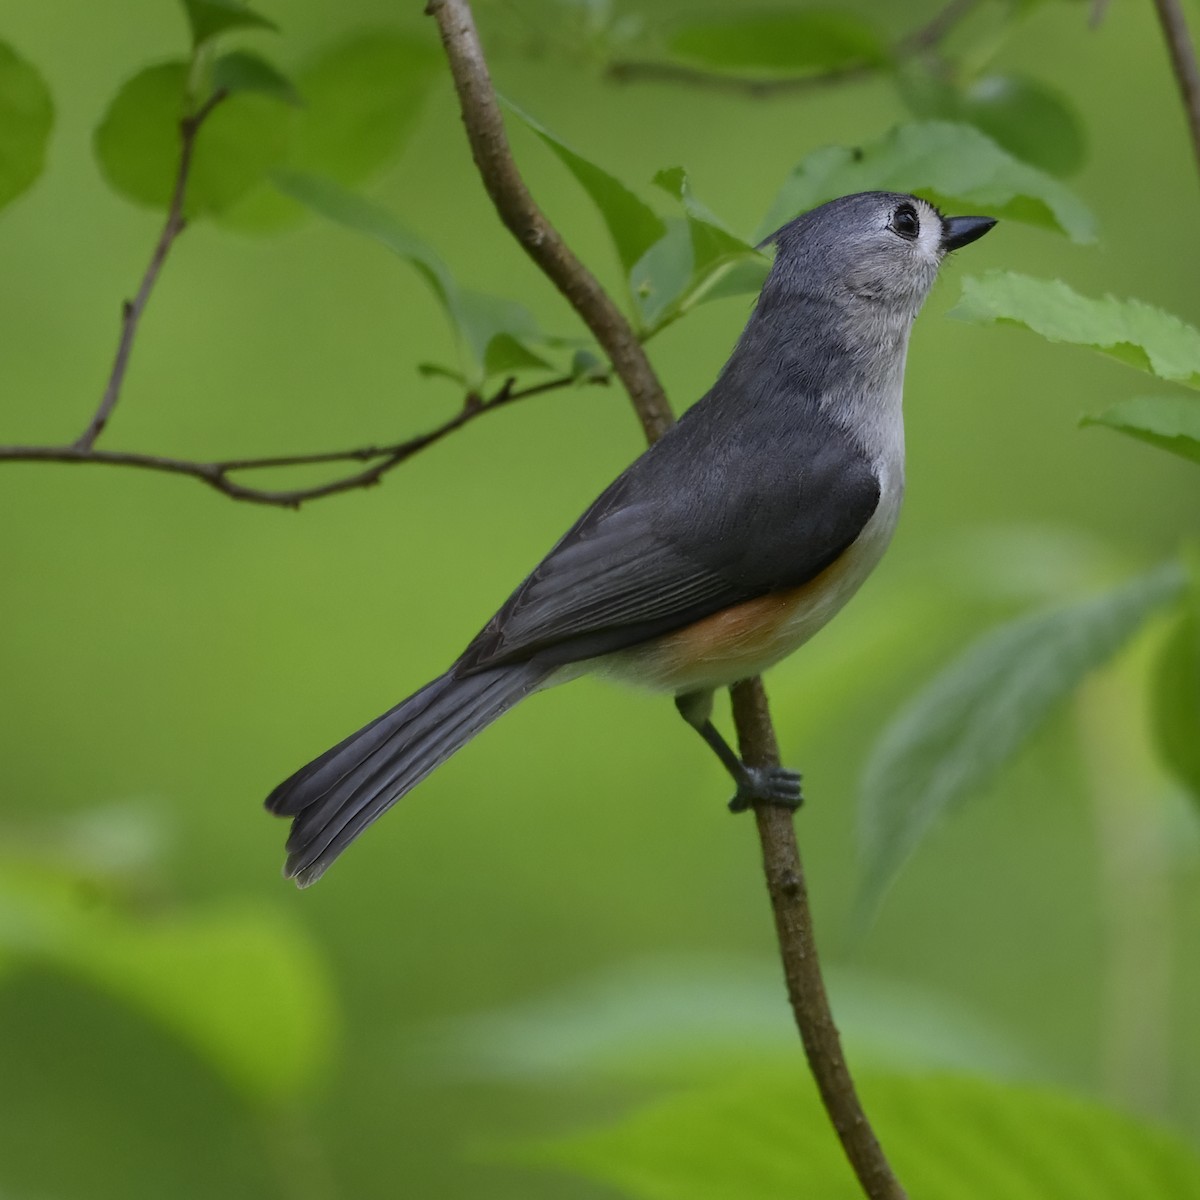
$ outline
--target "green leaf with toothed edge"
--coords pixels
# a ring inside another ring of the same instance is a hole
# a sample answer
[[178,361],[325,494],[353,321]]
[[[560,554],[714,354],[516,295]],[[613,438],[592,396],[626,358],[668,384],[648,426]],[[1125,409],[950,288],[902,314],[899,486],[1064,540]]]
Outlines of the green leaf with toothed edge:
[[[1200,1158],[1185,1140],[1067,1092],[952,1074],[906,1075],[865,1072],[855,1077],[874,1126],[910,1196],[930,1200],[1200,1200]],[[753,1195],[754,1200],[792,1200],[799,1195],[821,1200],[855,1200],[862,1195],[812,1084],[802,1071],[745,1073],[735,1082],[691,1091],[656,1102],[607,1127],[497,1151],[497,1157],[554,1168],[603,1183],[633,1200],[722,1200]]]
[[964,279],[962,297],[949,315],[978,324],[1001,323],[1023,326],[1050,341],[1085,346],[1165,380],[1200,389],[1200,330],[1170,313],[1136,299],[1120,299],[1110,296],[1097,299],[1081,295],[1061,281],[1037,279],[1011,272],[998,271]]
[[1060,231],[1076,242],[1091,242],[1096,236],[1095,221],[1086,207],[1064,184],[1044,172],[1017,159],[971,125],[941,121],[926,121],[899,125],[884,136],[859,148],[827,146],[806,156],[787,179],[754,238],[758,242],[801,213],[841,195],[876,189],[918,194],[952,213],[976,212]]
[[505,106],[537,135],[572,174],[596,206],[604,221],[623,267],[628,272],[650,247],[665,235],[667,229],[662,219],[620,181],[566,144],[530,115],[506,99]]
[[49,91],[39,72],[7,43],[0,42],[0,208],[4,207],[32,186],[43,170],[46,150],[54,119],[53,105]]
[[538,351],[544,346],[561,344],[543,333],[528,310],[517,302],[460,287],[442,259],[430,245],[402,225],[388,210],[347,190],[331,180],[289,171],[278,171],[272,179],[280,191],[321,216],[349,230],[370,237],[416,268],[437,298],[467,353],[463,374],[473,387],[492,375],[530,369],[549,370],[553,365]]
[[1200,463],[1200,397],[1181,395],[1138,397],[1125,400],[1095,416],[1086,416],[1080,421],[1083,426],[1106,426],[1196,463]]
[[223,91],[232,95],[239,92],[257,92],[296,107],[303,106],[304,101],[292,82],[263,57],[246,51],[234,51],[219,57],[213,65],[211,82],[214,91]]
[[1110,659],[1151,615],[1180,594],[1184,575],[1178,563],[1167,563],[1108,592],[1069,606],[1022,616],[987,633],[944,668],[901,709],[879,736],[865,766],[860,799],[860,843],[863,866],[859,904],[861,916],[871,915],[899,869],[944,815],[989,783],[1090,671]]

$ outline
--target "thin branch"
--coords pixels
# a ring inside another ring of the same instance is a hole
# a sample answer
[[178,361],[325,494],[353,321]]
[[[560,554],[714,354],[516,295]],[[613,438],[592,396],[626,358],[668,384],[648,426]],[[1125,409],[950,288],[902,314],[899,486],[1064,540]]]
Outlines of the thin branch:
[[867,60],[852,62],[826,70],[779,78],[740,75],[691,67],[676,63],[628,60],[615,60],[606,67],[607,77],[618,82],[664,82],[735,93],[758,99],[802,93],[866,79],[890,69],[896,61],[921,56],[935,50],[950,32],[978,5],[979,0],[951,0],[926,23],[897,40],[887,61]]
[[1167,43],[1173,69],[1180,91],[1189,128],[1194,156],[1200,170],[1200,67],[1197,62],[1197,56],[1179,0],[1154,0],[1160,23]]
[[[628,391],[650,443],[669,425],[670,413],[656,377],[623,315],[566,247],[529,196],[506,144],[493,90],[468,0],[430,0],[427,9],[437,20],[457,90],[467,132],[483,182],[507,226],[564,293],[610,355],[617,374]],[[779,944],[795,1018],[824,1102],[865,1194],[872,1200],[904,1200],[905,1193],[892,1173],[860,1105],[841,1050],[822,981],[799,854],[790,814],[771,807],[755,806],[768,889],[774,907]],[[761,682],[753,679],[731,690],[743,757],[755,764],[779,763],[777,746]],[[637,346],[638,355],[614,353],[614,347]]]
[[184,205],[197,136],[205,120],[226,97],[226,92],[219,90],[211,95],[197,111],[180,122],[180,157],[166,219],[134,300],[123,303],[121,332],[113,365],[100,403],[87,427],[73,445],[80,451],[89,451],[105,427],[119,399],[139,322],[163,266],[176,239],[186,226]]
[[634,331],[598,282],[567,245],[531,197],[515,165],[469,5],[458,0],[430,0],[425,11],[436,18],[461,104],[468,140],[483,183],[505,226],[584,320],[608,356],[630,395],[649,438],[654,441],[674,422],[660,384]]
[[[785,973],[788,995],[810,1067],[828,1114],[865,1194],[873,1200],[905,1200],[906,1194],[895,1176],[863,1111],[842,1049],[820,969],[804,872],[799,855],[791,813],[778,807],[756,806],[754,810],[763,852],[763,862]],[[753,679],[731,688],[741,756],[749,765],[779,765],[779,753],[761,680]]]
[[[451,418],[425,433],[398,443],[337,451],[284,456],[198,461],[144,453],[102,450],[73,444],[58,446],[0,446],[0,462],[50,462],[131,467],[195,478],[233,499],[261,505],[297,509],[306,502],[378,483],[390,470],[480,416],[521,399],[570,386],[579,382],[572,376],[563,376],[518,390],[510,377],[490,399],[469,396],[466,404]],[[368,463],[365,468],[310,487],[281,490],[272,490],[245,485],[230,477],[238,472],[351,462]],[[607,377],[597,376],[588,383],[608,383]]]

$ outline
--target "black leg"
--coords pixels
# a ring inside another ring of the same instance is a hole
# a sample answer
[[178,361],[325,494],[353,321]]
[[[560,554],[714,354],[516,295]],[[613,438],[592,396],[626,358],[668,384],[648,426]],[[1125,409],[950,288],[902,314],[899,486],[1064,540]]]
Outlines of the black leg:
[[752,767],[742,762],[710,720],[714,693],[709,690],[682,694],[675,697],[676,706],[684,720],[700,734],[718,757],[737,785],[737,790],[728,807],[734,812],[745,811],[757,802],[797,810],[802,802],[800,774],[783,767]]

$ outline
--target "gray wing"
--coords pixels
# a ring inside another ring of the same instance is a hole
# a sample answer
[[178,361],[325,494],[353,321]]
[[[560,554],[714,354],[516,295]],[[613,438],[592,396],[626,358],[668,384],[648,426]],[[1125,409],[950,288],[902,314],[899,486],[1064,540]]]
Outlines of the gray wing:
[[813,404],[794,403],[773,418],[739,422],[699,405],[609,487],[526,579],[470,645],[455,668],[461,673],[536,657],[545,664],[562,664],[611,652],[686,625],[732,605],[810,581],[852,545],[878,504],[880,486],[870,463],[846,433]]

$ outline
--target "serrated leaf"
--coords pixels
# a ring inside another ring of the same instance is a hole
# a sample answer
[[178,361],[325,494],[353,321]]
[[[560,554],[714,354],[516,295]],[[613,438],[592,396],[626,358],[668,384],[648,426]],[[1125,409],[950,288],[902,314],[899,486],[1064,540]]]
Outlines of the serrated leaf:
[[240,0],[182,0],[192,33],[193,45],[198,47],[220,34],[234,29],[257,28],[278,31],[278,26],[272,21],[256,13]]
[[1183,612],[1162,646],[1154,670],[1151,692],[1153,726],[1155,741],[1164,764],[1177,781],[1190,792],[1194,800],[1200,805],[1200,579],[1194,579]]
[[32,186],[43,170],[46,150],[54,118],[53,103],[47,86],[35,67],[16,53],[10,45],[0,41],[0,208],[6,206]]
[[[134,202],[165,210],[170,202],[181,154],[180,120],[185,116],[189,65],[179,60],[146,68],[122,85],[95,132],[94,147],[106,180],[116,191]],[[291,112],[274,100],[261,95],[243,94],[229,97],[211,113],[197,135],[184,212],[190,217],[222,211],[262,180],[285,154]]]
[[1086,416],[1080,421],[1083,426],[1099,425],[1109,427],[1200,464],[1200,399],[1184,396],[1135,397],[1119,403],[1096,416]]
[[490,375],[525,369],[547,369],[551,366],[533,347],[547,342],[529,311],[519,303],[460,287],[439,255],[430,245],[403,226],[387,209],[346,190],[332,180],[281,170],[273,178],[280,191],[323,217],[347,229],[372,238],[416,268],[437,297],[470,359],[466,374],[474,386]]
[[[323,51],[294,73],[296,87],[304,100],[303,110],[297,114],[288,151],[280,165],[291,171],[330,178],[348,187],[360,186],[400,155],[414,128],[430,86],[439,73],[441,62],[434,46],[426,40],[390,31],[358,35]],[[274,232],[303,221],[305,209],[266,185],[245,196],[235,208],[221,216],[224,224],[245,232]]]
[[860,148],[829,146],[810,153],[792,172],[771,207],[756,238],[756,242],[801,213],[844,194],[874,190],[887,190],[918,194],[941,206],[949,214],[973,211],[1060,231],[1079,243],[1095,239],[1095,222],[1087,208],[1065,185],[1044,172],[1013,157],[983,133],[969,125],[939,120],[899,125],[883,137]]
[[332,1037],[333,1003],[323,968],[311,943],[296,926],[269,912],[245,907],[144,918],[102,905],[92,891],[56,875],[6,867],[0,878],[0,949],[17,962],[47,963],[147,1014],[190,1044],[212,1067],[257,1103],[288,1104],[299,1090],[310,1086],[328,1060]]
[[[909,1195],[930,1200],[1200,1200],[1200,1159],[1184,1140],[1074,1095],[1049,1089],[947,1074],[916,1076],[868,1073],[857,1079],[867,1110]],[[646,1107],[611,1127],[515,1148],[503,1157],[566,1170],[615,1188],[634,1200],[724,1200],[747,1196],[759,1200],[861,1200],[861,1194],[811,1083],[798,1068],[790,1074],[762,1071],[743,1076],[736,1083],[685,1093]]]
[[534,118],[506,100],[506,107],[539,137],[571,173],[599,210],[623,266],[627,273],[653,244],[665,235],[666,228],[661,218],[620,181],[563,142]]
[[245,51],[234,51],[219,57],[212,66],[212,89],[234,94],[240,92],[255,92],[297,107],[303,106],[304,100],[291,81],[272,64],[259,55]]
[[1136,299],[1094,298],[1082,296],[1061,281],[1036,279],[1011,272],[994,271],[983,276],[964,278],[962,297],[950,315],[977,323],[1003,322],[1023,326],[1051,341],[1086,346],[1166,380],[1200,388],[1200,331],[1174,315]]
[[840,11],[811,9],[792,13],[753,13],[733,19],[694,22],[675,31],[667,42],[673,55],[720,70],[755,70],[772,73],[784,73],[841,67],[852,64],[875,65],[886,61],[889,53],[883,40],[874,27],[862,19]]
[[670,227],[666,236],[636,263],[631,274],[631,288],[644,323],[651,333],[703,301],[724,275],[738,263],[749,260],[767,261],[757,249],[732,232],[695,196],[685,170],[677,167],[659,171],[654,178],[654,183],[676,199],[684,208],[687,237],[686,250],[681,242],[679,227]]
[[987,633],[935,676],[889,722],[869,754],[860,794],[860,839],[863,863],[862,910],[871,912],[897,872],[942,817],[986,785],[1012,759],[1089,672],[1110,659],[1154,612],[1180,593],[1183,579],[1178,563],[1169,563],[1103,594],[1069,606],[1020,617]]

